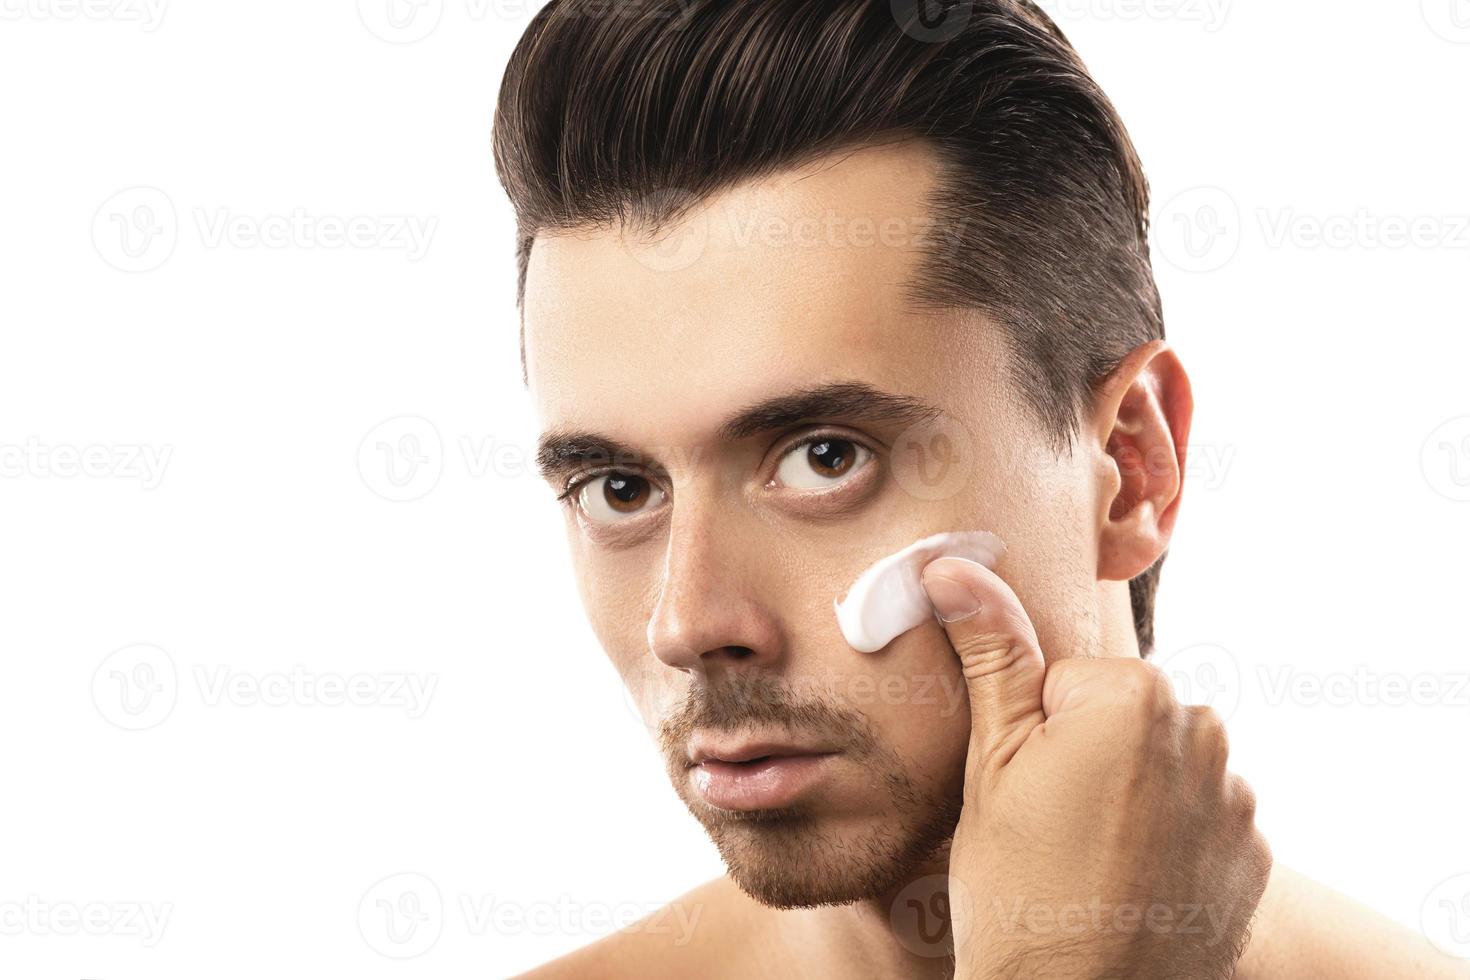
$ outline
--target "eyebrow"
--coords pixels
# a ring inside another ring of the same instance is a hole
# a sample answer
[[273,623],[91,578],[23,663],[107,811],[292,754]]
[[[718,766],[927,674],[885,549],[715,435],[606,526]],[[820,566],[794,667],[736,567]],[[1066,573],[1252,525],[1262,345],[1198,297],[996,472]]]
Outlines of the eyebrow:
[[740,410],[721,424],[719,432],[721,440],[734,441],[817,418],[839,418],[863,422],[910,425],[933,420],[940,415],[940,410],[915,397],[890,393],[861,382],[848,381],[831,383],[767,399]]
[[[722,422],[717,432],[721,441],[732,442],[760,434],[822,419],[905,426],[933,421],[942,411],[917,397],[886,392],[864,382],[837,381],[768,398],[738,410]],[[640,462],[644,457],[635,447],[596,432],[552,429],[540,438],[536,455],[536,467],[546,481],[555,483],[561,477],[590,463]]]

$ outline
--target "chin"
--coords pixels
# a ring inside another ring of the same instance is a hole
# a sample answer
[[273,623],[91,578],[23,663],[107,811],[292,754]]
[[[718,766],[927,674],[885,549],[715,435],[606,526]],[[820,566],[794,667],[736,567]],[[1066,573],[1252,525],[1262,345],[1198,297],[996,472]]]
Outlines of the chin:
[[731,879],[752,899],[772,908],[790,909],[849,904],[890,894],[922,874],[947,845],[959,817],[960,801],[956,798],[910,812],[869,819],[862,826],[794,808],[733,814],[692,807],[722,856]]

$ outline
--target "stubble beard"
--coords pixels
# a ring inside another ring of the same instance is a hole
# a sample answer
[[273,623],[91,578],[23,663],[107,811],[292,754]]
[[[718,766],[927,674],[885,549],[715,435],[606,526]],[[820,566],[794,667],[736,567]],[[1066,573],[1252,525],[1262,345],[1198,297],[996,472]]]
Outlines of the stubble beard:
[[[952,836],[961,810],[961,794],[919,788],[898,754],[877,742],[863,716],[823,699],[799,701],[774,683],[763,681],[730,690],[691,692],[685,703],[660,725],[660,740],[675,790],[715,844],[732,880],[751,898],[770,907],[788,909],[847,904],[890,894],[911,880],[941,852]],[[845,746],[840,757],[870,773],[874,798],[888,801],[866,828],[845,831],[815,803],[752,811],[731,811],[712,807],[691,790],[685,747],[693,730],[734,730],[753,721],[778,725],[793,733],[820,734]]]

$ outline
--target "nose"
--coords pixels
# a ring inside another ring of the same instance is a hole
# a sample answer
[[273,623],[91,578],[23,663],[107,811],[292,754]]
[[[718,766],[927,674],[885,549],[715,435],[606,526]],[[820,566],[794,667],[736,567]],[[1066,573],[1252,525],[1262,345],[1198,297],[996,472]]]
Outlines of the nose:
[[734,666],[771,666],[779,660],[782,632],[768,592],[772,582],[763,563],[759,537],[714,516],[676,515],[669,536],[658,597],[646,631],[652,655],[669,667],[692,672],[706,672]]

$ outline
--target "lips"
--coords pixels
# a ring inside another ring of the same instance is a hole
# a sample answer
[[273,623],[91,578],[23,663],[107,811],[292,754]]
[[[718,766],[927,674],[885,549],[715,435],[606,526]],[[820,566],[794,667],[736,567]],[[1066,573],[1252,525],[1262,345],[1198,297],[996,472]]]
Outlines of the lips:
[[837,753],[825,747],[797,745],[774,741],[752,740],[717,742],[696,737],[691,746],[689,766],[696,791],[711,806],[726,810],[753,811],[791,806],[819,782]]

